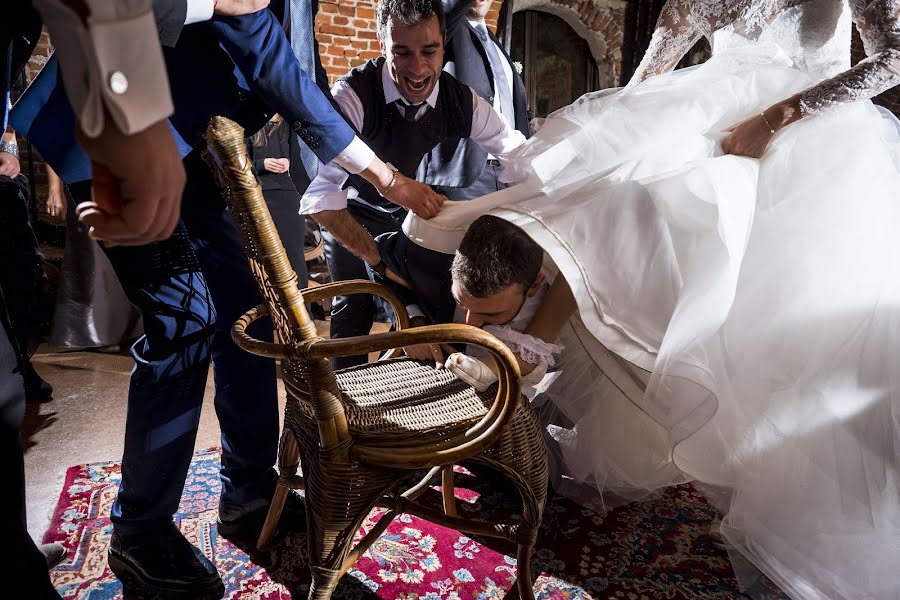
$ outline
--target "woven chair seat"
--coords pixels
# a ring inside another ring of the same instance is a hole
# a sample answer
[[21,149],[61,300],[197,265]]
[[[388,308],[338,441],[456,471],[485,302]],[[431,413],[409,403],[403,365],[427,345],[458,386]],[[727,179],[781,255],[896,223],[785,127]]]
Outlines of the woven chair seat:
[[[355,440],[368,441],[389,437],[392,445],[400,445],[407,440],[415,446],[452,436],[470,427],[485,415],[495,398],[496,390],[493,386],[484,392],[478,392],[460,380],[449,371],[405,358],[375,362],[334,372],[342,394],[349,428]],[[305,397],[306,385],[287,363],[284,368],[285,380]],[[306,402],[301,402],[301,409],[313,417],[311,409]]]

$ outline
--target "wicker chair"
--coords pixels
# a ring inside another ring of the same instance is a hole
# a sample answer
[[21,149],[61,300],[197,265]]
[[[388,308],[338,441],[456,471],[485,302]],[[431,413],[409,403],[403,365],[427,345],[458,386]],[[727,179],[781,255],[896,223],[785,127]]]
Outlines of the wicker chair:
[[[547,457],[540,429],[529,403],[521,399],[517,364],[511,352],[493,336],[477,328],[453,324],[407,329],[408,318],[400,301],[386,287],[363,281],[333,283],[300,292],[244,150],[242,128],[218,116],[208,127],[206,158],[226,196],[266,304],[245,313],[232,328],[235,342],[248,352],[281,360],[287,401],[279,452],[279,483],[258,545],[266,546],[276,526],[289,488],[305,488],[311,580],[310,599],[329,599],[338,581],[399,513],[408,513],[468,533],[502,538],[518,544],[518,588],[522,598],[533,598],[529,558],[539,529],[547,491]],[[420,343],[470,343],[486,348],[502,367],[498,384],[481,394],[448,373],[406,358],[393,358],[335,372],[330,367],[329,357],[389,350]],[[303,303],[350,292],[377,294],[391,303],[398,317],[398,331],[338,340],[320,339]],[[464,460],[485,466],[511,481],[521,496],[522,513],[507,523],[489,523],[459,518],[455,508],[452,466]],[[282,343],[267,343],[249,337],[246,327],[268,313]],[[438,477],[443,485],[443,512],[416,501]],[[373,508],[378,506],[388,509],[370,531],[352,548],[353,537]],[[298,462],[302,464],[302,478],[297,475]]]

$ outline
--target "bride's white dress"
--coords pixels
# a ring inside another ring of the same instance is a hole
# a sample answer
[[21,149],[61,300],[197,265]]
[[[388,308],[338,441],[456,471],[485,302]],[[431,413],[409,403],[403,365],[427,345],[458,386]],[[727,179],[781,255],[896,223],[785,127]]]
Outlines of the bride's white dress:
[[[722,530],[730,546],[795,598],[900,599],[900,169],[898,123],[866,99],[900,82],[900,0],[829,0],[670,0],[635,80],[623,90],[590,94],[549,117],[538,134],[504,165],[519,185],[442,212],[432,226],[451,227],[489,210],[520,225],[546,249],[577,295],[580,321],[573,323],[587,349],[601,344],[615,356],[651,373],[643,396],[580,377],[555,399],[576,425],[562,440],[566,465],[579,479],[618,491],[652,489],[690,478],[724,491]],[[719,143],[733,125],[801,91],[804,118],[778,131],[762,160],[723,155]],[[714,56],[702,66],[666,73],[702,34],[710,37]],[[850,70],[851,20],[859,26],[869,58]]]

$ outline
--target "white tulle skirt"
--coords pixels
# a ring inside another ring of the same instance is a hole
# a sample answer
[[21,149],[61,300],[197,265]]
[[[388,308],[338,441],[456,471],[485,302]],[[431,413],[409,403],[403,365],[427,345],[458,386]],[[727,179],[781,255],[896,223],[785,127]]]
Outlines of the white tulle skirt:
[[719,143],[731,126],[815,82],[764,48],[716,56],[702,66],[650,79],[628,90],[588,95],[552,116],[505,168],[520,184],[440,215],[449,224],[490,210],[522,227],[545,248],[576,294],[580,319],[574,323],[577,344],[594,355],[606,352],[649,373],[644,394],[630,392],[583,364],[572,368],[552,399],[575,426],[560,431],[561,452],[570,474],[601,491],[640,492],[691,479],[722,491],[723,532],[736,558],[747,559],[794,598],[900,598],[900,229],[900,140],[895,122],[866,101],[800,120],[778,132],[762,160],[722,155]]

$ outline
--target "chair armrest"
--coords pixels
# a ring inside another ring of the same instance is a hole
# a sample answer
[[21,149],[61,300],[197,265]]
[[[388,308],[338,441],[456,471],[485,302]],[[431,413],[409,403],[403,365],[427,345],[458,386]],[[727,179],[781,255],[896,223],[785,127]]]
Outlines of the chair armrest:
[[269,314],[266,304],[260,304],[246,312],[237,319],[231,330],[231,336],[236,345],[246,352],[259,356],[278,359],[286,359],[289,353],[289,348],[286,344],[262,341],[252,337],[245,331],[253,322]]
[[[350,280],[327,284],[302,290],[303,302],[312,302],[339,295],[347,295],[357,293],[366,293],[376,295],[383,298],[389,302],[397,317],[397,328],[401,331],[409,328],[409,318],[405,307],[398,297],[390,289],[383,285],[364,280]],[[249,335],[246,330],[251,324],[270,313],[265,305],[261,304],[249,310],[239,317],[232,327],[231,335],[233,340],[241,349],[255,355],[278,359],[286,359],[289,353],[287,345],[259,340]]]
[[334,282],[302,290],[303,299],[305,303],[318,301],[340,295],[363,294],[370,294],[381,297],[389,303],[394,311],[397,318],[397,330],[403,330],[409,328],[409,317],[404,305],[397,295],[386,286],[366,280],[359,279]]
[[[345,295],[365,293],[375,295],[387,300],[395,314],[397,322],[396,326],[398,331],[409,329],[409,317],[404,304],[394,292],[384,285],[365,280],[346,280],[344,281],[334,282],[303,290],[304,302],[313,302],[340,295]],[[389,350],[380,360],[392,358],[399,354],[399,347]]]
[[420,327],[399,331],[331,340],[314,340],[298,345],[298,351],[312,358],[328,358],[382,350],[410,345],[436,343],[464,343],[478,345],[493,355],[499,367],[497,392],[492,406],[480,421],[463,433],[445,441],[416,448],[355,444],[352,449],[353,455],[369,464],[397,468],[425,468],[458,462],[481,452],[495,443],[512,418],[521,400],[520,387],[520,373],[515,357],[508,347],[486,331],[468,325],[447,324]]

